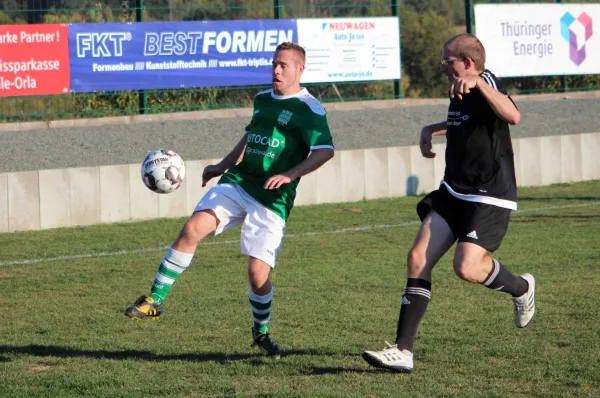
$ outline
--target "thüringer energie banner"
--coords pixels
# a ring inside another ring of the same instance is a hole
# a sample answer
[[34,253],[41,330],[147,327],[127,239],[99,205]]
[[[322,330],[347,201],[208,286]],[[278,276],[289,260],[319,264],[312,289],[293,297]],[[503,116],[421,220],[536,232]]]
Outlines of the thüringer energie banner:
[[476,34],[486,48],[486,67],[499,76],[571,75],[576,74],[600,74],[600,35],[594,25],[600,23],[600,4],[541,4],[475,4]]

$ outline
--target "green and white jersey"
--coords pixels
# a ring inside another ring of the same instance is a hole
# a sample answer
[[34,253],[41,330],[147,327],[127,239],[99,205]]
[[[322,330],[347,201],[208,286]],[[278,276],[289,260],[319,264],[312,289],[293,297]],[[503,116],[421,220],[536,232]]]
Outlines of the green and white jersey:
[[228,170],[220,179],[218,183],[232,183],[237,184],[260,203],[286,220],[293,206],[299,179],[274,190],[264,190],[264,183],[272,176],[286,172],[304,161],[312,150],[327,148],[334,148],[327,121],[325,108],[304,87],[298,94],[278,97],[271,89],[257,94],[254,100],[254,110],[251,122],[246,127],[248,137],[245,151],[242,161]]

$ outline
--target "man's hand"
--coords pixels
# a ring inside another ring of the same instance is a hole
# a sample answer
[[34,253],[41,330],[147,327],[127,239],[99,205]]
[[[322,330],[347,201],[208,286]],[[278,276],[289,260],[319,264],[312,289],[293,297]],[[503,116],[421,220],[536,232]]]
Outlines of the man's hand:
[[202,179],[202,187],[205,187],[208,181],[223,174],[225,170],[223,170],[221,166],[217,165],[209,165],[203,170]]
[[423,157],[428,158],[435,158],[436,155],[437,154],[431,151],[432,147],[432,133],[425,127],[421,132],[421,136],[419,142],[420,149]]
[[456,78],[450,85],[449,90],[449,96],[453,99],[455,95],[459,100],[462,100],[463,95],[470,93],[470,89],[476,88],[480,78],[479,76],[467,76],[465,77]]
[[275,175],[269,178],[266,182],[264,186],[265,190],[273,190],[278,188],[285,184],[287,184],[294,180],[287,175],[285,174],[278,174],[280,175]]

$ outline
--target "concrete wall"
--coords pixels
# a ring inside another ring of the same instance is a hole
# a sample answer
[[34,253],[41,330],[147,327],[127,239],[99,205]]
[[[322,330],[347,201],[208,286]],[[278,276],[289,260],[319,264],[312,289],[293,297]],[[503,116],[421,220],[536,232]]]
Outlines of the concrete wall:
[[[155,194],[146,188],[141,181],[139,164],[7,173],[0,173],[0,232],[24,231],[107,223],[189,216],[200,198],[216,181],[205,188],[201,188],[201,173],[205,166],[221,159],[186,162],[187,179],[176,192],[165,195]],[[439,155],[433,160],[423,158],[417,146],[338,151],[335,158],[315,172],[304,177],[299,185],[296,206],[404,196],[408,194],[429,192],[437,187],[443,176],[445,146],[438,144],[432,149]],[[535,186],[556,183],[600,179],[600,159],[597,154],[600,147],[600,133],[513,139],[518,185],[523,186]]]

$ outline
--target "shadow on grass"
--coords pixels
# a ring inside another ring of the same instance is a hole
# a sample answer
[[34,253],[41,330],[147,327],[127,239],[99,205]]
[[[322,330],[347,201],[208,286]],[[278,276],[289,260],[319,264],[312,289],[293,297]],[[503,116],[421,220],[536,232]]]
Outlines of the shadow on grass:
[[541,197],[529,197],[526,196],[522,197],[518,197],[516,202],[527,201],[543,202],[545,201],[550,202],[560,200],[573,200],[588,201],[595,202],[600,200],[599,196],[563,196]]
[[392,373],[384,369],[368,368],[367,367],[363,368],[353,367],[355,368],[335,367],[313,367],[315,368],[305,370],[300,372],[303,375],[327,375],[348,374],[352,373],[361,374],[367,374]]
[[[212,362],[217,362],[221,363],[251,359],[267,358],[261,353],[235,353],[231,354],[221,353],[196,353],[174,354],[158,354],[148,351],[129,350],[119,351],[95,350],[86,350],[55,346],[30,345],[24,346],[12,346],[0,345],[0,354],[20,354],[44,357],[75,358],[107,359],[124,360],[165,361]],[[323,356],[340,355],[340,353],[331,353],[315,350],[282,350],[282,357],[295,356]],[[349,356],[355,356],[358,354],[353,353],[342,355]],[[10,358],[0,357],[0,361],[4,358],[10,362]],[[261,361],[255,361],[256,365]]]

